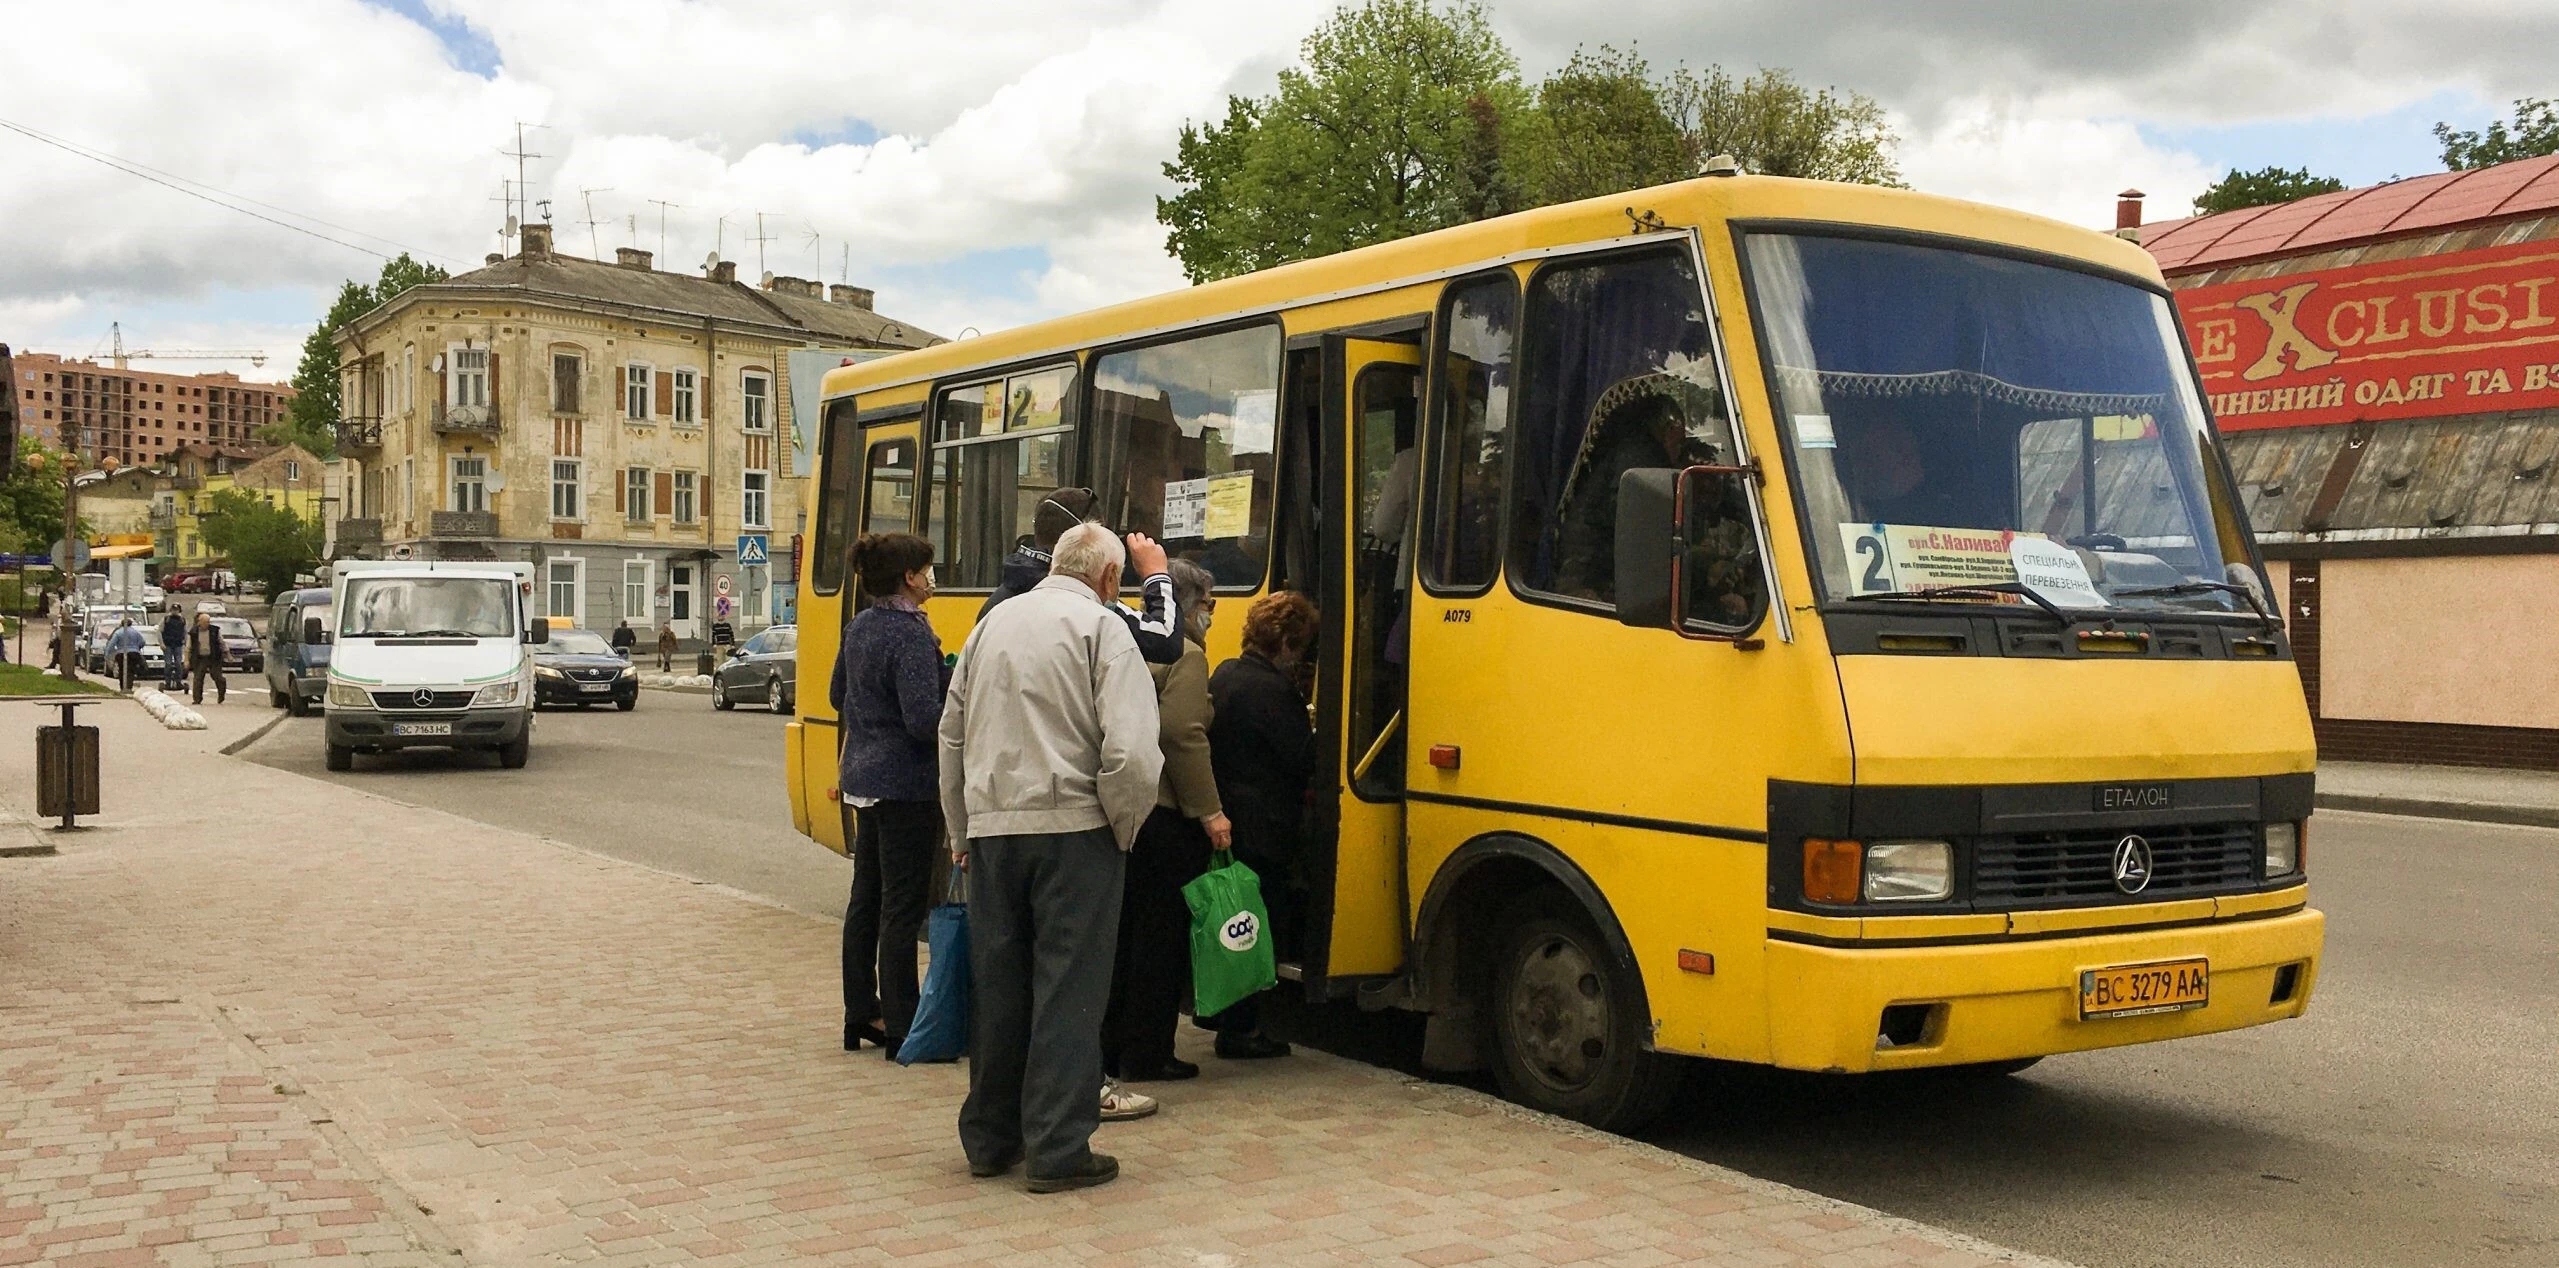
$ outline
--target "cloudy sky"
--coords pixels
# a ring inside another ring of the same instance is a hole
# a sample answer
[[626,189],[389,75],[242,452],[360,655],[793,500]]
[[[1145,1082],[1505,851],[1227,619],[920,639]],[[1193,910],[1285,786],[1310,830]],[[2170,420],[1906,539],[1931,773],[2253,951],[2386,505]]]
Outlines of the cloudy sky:
[[[0,121],[147,169],[155,184],[0,126],[0,343],[86,356],[121,322],[131,346],[267,349],[252,377],[282,378],[340,279],[376,272],[380,253],[411,249],[459,271],[497,248],[517,121],[525,122],[532,198],[547,201],[562,249],[662,248],[659,267],[693,269],[714,249],[743,267],[875,286],[882,311],[945,334],[981,331],[1181,285],[1151,212],[1178,127],[1217,114],[1226,93],[1263,94],[1332,0],[872,0],[127,0],[114,23],[55,0],[0,0]],[[2104,226],[2117,190],[2137,185],[2165,218],[2229,166],[2304,165],[2358,185],[2440,169],[2431,124],[2482,125],[2520,95],[2559,96],[2559,12],[2544,0],[2165,0],[2139,5],[2013,0],[1886,5],[1855,0],[1488,1],[1494,22],[1534,79],[1585,43],[1633,43],[1657,64],[1769,65],[1876,96],[1896,118],[1913,185]],[[300,231],[207,204],[186,188],[208,188]]]

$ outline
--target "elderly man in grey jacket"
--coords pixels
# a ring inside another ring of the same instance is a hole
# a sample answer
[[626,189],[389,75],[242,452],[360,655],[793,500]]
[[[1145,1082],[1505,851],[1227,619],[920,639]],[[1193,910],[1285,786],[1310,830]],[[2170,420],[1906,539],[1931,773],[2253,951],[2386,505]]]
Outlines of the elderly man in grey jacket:
[[988,613],[964,644],[941,718],[939,775],[954,860],[969,871],[973,1013],[970,1089],[958,1125],[972,1175],[996,1177],[1027,1158],[1031,1191],[1054,1192],[1106,1183],[1117,1176],[1116,1160],[1090,1151],[1102,1078],[1099,1026],[1108,998],[1126,851],[1154,806],[1162,761],[1153,681],[1126,622],[1109,610],[1119,592],[1121,544],[1100,524],[1084,523],[1060,536],[1046,580]]

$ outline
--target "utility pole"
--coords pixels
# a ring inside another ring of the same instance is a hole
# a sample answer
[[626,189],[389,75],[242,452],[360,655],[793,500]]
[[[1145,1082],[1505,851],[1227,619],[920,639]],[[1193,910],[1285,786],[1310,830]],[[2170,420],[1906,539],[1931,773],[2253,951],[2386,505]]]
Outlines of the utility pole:
[[660,208],[661,216],[661,239],[657,255],[661,258],[666,257],[667,213],[669,208],[681,208],[684,204],[674,204],[662,199],[649,199],[645,201]]
[[610,192],[613,187],[601,187],[591,188],[581,187],[580,192],[585,201],[586,218],[584,222],[590,231],[591,256],[600,260],[600,246],[596,231],[597,225],[601,222],[595,217],[591,194],[598,192]]

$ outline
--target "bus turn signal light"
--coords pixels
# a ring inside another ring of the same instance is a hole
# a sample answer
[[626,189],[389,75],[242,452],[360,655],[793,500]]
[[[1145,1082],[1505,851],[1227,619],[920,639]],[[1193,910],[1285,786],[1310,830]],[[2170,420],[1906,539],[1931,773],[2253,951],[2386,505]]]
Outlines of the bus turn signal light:
[[1806,838],[1803,843],[1803,895],[1808,901],[1844,905],[1857,903],[1861,893],[1863,845],[1856,841]]

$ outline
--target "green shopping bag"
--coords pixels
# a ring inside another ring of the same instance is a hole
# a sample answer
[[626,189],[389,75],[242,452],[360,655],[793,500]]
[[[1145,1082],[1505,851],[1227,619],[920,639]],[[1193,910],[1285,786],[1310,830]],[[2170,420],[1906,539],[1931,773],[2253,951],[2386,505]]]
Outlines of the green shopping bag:
[[1191,947],[1196,1017],[1209,1017],[1276,983],[1275,959],[1268,934],[1268,918],[1256,874],[1223,849],[1213,854],[1209,870],[1183,887],[1183,894],[1192,916]]

